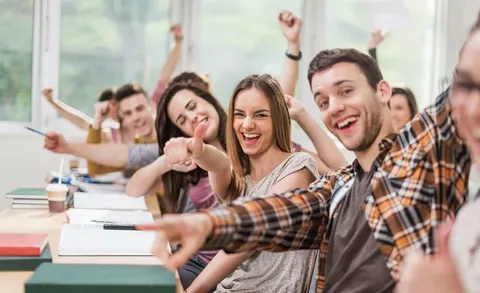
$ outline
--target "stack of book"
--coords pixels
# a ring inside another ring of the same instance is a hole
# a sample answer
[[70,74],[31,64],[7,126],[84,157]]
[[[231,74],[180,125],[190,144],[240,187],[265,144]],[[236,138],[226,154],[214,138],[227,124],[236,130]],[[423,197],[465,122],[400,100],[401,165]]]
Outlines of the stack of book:
[[[48,209],[48,202],[47,193],[45,188],[18,188],[11,191],[6,194],[5,198],[12,200],[12,209]],[[66,207],[71,206],[73,199],[72,193],[67,194]]]
[[0,233],[0,271],[31,271],[36,269],[41,264],[45,262],[52,262],[51,252],[48,245],[48,234],[36,234],[14,233]]

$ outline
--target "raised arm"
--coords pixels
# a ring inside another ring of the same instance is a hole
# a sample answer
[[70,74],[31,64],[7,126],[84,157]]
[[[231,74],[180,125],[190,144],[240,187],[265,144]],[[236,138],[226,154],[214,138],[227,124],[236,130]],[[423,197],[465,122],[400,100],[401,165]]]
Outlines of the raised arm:
[[[295,93],[296,84],[298,79],[300,52],[300,34],[302,22],[299,18],[289,11],[284,10],[278,16],[282,32],[287,42],[287,48],[283,66],[279,82],[285,94],[292,95],[292,97]],[[292,57],[290,56],[298,56],[298,58]]]
[[152,96],[152,101],[157,104],[160,99],[162,94],[171,78],[180,58],[181,54],[181,50],[183,39],[183,34],[181,25],[177,24],[171,27],[170,29],[174,36],[174,45],[168,56],[166,61],[161,71],[160,76],[155,89]]
[[337,169],[348,164],[341,152],[336,145],[313,118],[298,100],[287,95],[286,100],[291,118],[296,121],[305,132],[312,142],[318,154],[313,154],[310,152],[317,162],[318,170],[320,174],[325,174],[333,169]]
[[368,44],[368,52],[370,56],[378,62],[376,49],[379,44],[383,41],[386,36],[381,33],[382,32],[378,30],[371,33],[371,38]]
[[89,126],[93,121],[93,119],[84,113],[74,108],[69,106],[53,96],[53,89],[47,88],[42,91],[42,92],[46,99],[59,113],[62,117],[68,120],[81,129],[85,130],[89,130]]
[[203,135],[207,125],[206,123],[200,123],[195,130],[194,138],[173,138],[169,141],[167,143],[164,150],[167,160],[170,164],[174,164],[181,163],[189,159],[193,159],[197,165],[209,173],[209,178],[212,189],[217,196],[223,197],[226,193],[230,184],[231,180],[230,162],[228,156],[222,151],[211,145],[205,144],[203,141]]

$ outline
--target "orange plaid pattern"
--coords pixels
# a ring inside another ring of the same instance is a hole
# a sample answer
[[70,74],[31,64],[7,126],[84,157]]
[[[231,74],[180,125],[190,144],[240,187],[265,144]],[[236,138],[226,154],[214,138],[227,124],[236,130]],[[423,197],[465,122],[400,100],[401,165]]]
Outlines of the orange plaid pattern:
[[[451,116],[447,90],[436,99],[435,103],[418,114],[399,133],[390,135],[379,144],[380,154],[374,163],[377,170],[372,182],[373,194],[366,195],[363,207],[366,219],[370,227],[394,279],[398,280],[400,266],[407,251],[412,247],[421,248],[428,253],[434,253],[433,228],[446,219],[448,215],[456,213],[466,200],[468,177],[471,163],[465,143],[459,138]],[[320,249],[319,265],[317,276],[317,292],[322,292],[325,280],[325,262],[327,254],[329,234],[333,222],[330,218],[329,211],[332,195],[355,176],[355,161],[352,165],[329,173],[310,185],[309,189],[294,189],[283,194],[261,199],[248,199],[223,208],[207,211],[213,222],[214,229],[206,244],[209,249],[224,249],[228,251],[265,250],[274,251],[282,251],[298,249]],[[333,212],[331,219],[335,219],[341,206],[341,202]]]

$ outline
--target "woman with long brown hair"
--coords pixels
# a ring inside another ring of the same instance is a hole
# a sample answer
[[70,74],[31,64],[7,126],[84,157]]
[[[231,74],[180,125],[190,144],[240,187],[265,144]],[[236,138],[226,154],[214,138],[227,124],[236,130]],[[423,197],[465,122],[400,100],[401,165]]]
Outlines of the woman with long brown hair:
[[[205,131],[204,142],[221,152],[225,152],[226,114],[218,101],[201,83],[191,82],[180,82],[171,84],[166,90],[159,101],[157,110],[156,127],[159,150],[159,158],[149,165],[137,171],[127,185],[126,193],[133,196],[140,196],[154,193],[163,187],[163,194],[160,198],[160,206],[162,213],[186,213],[217,206],[217,201],[210,185],[207,171],[200,168],[193,162],[188,160],[174,164],[169,164],[166,160],[164,154],[164,147],[170,139],[178,137],[186,138],[192,137],[196,126],[203,121],[209,123],[209,127]],[[183,287],[188,287],[197,276],[215,255],[217,251],[200,251],[185,265],[178,270]]]
[[[318,175],[315,161],[310,155],[303,152],[291,153],[291,132],[289,111],[282,89],[276,80],[269,75],[251,75],[241,81],[233,93],[228,112],[227,131],[227,143],[228,155],[214,147],[203,142],[207,130],[210,126],[208,121],[199,124],[192,139],[178,138],[170,140],[165,146],[165,153],[168,163],[173,164],[192,159],[201,168],[209,171],[210,182],[216,195],[226,202],[244,198],[260,196],[273,192],[279,193],[295,187],[306,188]],[[186,291],[191,292],[208,292],[216,287],[216,292],[300,292],[305,289],[311,271],[314,254],[311,250],[273,254],[268,252],[228,254],[220,251]]]

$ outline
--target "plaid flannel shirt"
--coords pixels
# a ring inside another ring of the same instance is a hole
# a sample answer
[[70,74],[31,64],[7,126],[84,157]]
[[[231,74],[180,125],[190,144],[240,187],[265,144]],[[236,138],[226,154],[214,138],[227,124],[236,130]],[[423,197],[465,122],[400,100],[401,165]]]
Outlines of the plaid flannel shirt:
[[[363,206],[364,214],[382,253],[386,258],[388,267],[395,281],[399,279],[399,268],[406,253],[411,247],[421,248],[428,253],[434,253],[433,238],[433,228],[450,214],[454,214],[466,202],[468,176],[470,168],[470,159],[465,144],[458,136],[452,119],[447,90],[439,96],[433,104],[420,113],[396,135],[390,135],[380,143],[380,154],[374,162],[378,168],[372,181],[373,193],[366,195]],[[237,205],[233,204],[224,208],[207,211],[214,223],[211,237],[207,240],[206,247],[234,251],[260,250],[283,251],[298,249],[320,249],[319,265],[317,275],[317,292],[321,292],[325,281],[325,262],[328,249],[329,232],[333,223],[330,219],[329,210],[333,194],[355,176],[353,164],[325,175],[310,185],[309,189],[294,189],[283,194],[261,199],[253,199]],[[332,213],[333,220],[338,214],[341,202]]]

